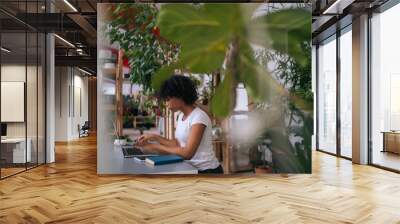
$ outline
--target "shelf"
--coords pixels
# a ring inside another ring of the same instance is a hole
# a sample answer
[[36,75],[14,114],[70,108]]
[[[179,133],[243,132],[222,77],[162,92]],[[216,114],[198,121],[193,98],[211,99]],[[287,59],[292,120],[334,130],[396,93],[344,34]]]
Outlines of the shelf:
[[116,74],[116,68],[102,68],[102,73],[105,78],[106,76],[109,77],[115,78]]

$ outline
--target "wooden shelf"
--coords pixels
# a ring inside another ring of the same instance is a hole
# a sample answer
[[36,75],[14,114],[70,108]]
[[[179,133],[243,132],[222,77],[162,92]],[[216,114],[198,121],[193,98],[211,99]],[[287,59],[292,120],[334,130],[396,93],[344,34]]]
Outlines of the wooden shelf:
[[104,77],[108,77],[115,78],[116,74],[116,68],[102,68],[102,73]]

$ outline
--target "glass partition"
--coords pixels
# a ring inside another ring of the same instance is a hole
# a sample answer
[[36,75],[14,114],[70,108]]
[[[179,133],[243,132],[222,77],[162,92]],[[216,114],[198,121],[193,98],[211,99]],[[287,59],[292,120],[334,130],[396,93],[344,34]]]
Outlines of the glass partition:
[[333,36],[319,45],[318,52],[318,122],[318,149],[327,152],[336,154],[336,93],[337,95],[336,86],[336,36]]
[[352,158],[352,37],[351,26],[349,26],[343,30],[340,39],[340,99],[340,151],[341,155],[348,158]]
[[[45,163],[45,81],[45,62],[46,58],[45,45],[46,43],[45,34],[13,17],[12,14],[5,14],[0,11],[0,45],[1,49],[0,66],[0,88],[1,92],[0,103],[1,138],[0,151],[0,178],[4,178],[37,166],[37,165]],[[4,6],[15,10],[15,16],[18,17],[24,16],[26,12],[31,13],[38,13],[43,11],[45,1],[9,1],[5,2],[1,1],[0,7]]]
[[1,105],[0,107],[1,113],[2,135],[1,144],[2,178],[26,170],[26,162],[31,162],[31,152],[29,147],[30,141],[27,145],[26,136],[27,132],[26,119],[26,81],[27,69],[26,62],[27,58],[26,37],[26,33],[1,33],[1,44],[2,48],[1,53]]

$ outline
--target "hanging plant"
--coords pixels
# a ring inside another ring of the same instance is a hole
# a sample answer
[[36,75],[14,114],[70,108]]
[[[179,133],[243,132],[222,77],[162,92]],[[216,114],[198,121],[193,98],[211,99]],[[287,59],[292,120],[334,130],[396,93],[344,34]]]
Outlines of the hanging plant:
[[151,82],[153,76],[161,66],[173,61],[177,52],[177,48],[172,44],[165,40],[160,35],[160,28],[156,26],[156,18],[158,10],[154,4],[146,4],[125,3],[117,4],[112,10],[112,20],[108,25],[106,32],[112,43],[116,43],[124,50],[124,55],[128,61],[130,69],[130,78],[131,82],[142,86],[145,93],[151,93],[153,90]]

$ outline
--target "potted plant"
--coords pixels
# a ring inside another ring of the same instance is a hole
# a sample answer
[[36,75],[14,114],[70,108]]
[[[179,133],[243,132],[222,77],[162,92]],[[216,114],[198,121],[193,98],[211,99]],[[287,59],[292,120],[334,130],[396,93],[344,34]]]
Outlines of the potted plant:
[[110,17],[113,18],[106,28],[107,35],[113,44],[118,44],[124,50],[124,54],[130,67],[130,81],[141,86],[144,93],[153,93],[151,82],[154,75],[162,66],[167,64],[175,59],[178,52],[178,47],[160,36],[160,30],[156,23],[158,12],[157,4],[151,3],[143,3],[141,4],[133,3],[120,4],[116,7],[111,9]]
[[114,134],[114,145],[117,146],[121,146],[126,145],[128,141],[131,141],[127,135],[119,135],[117,130],[115,122],[113,120]]
[[272,155],[270,159],[268,155],[270,155],[271,151],[270,152],[271,140],[269,139],[264,139],[261,143],[256,145],[253,150],[257,151],[256,155],[257,155],[256,159],[252,161],[253,166],[254,168],[254,172],[262,174],[263,173],[273,173],[272,159]]

